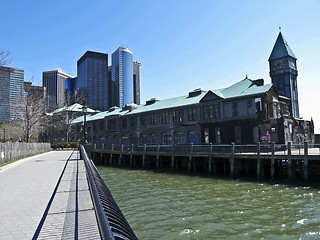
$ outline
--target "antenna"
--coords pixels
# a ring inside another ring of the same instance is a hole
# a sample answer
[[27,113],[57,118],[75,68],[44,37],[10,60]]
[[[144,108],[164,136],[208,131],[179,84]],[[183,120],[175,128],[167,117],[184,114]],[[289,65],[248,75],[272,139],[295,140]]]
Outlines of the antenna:
[[279,31],[281,34],[281,26],[279,24]]

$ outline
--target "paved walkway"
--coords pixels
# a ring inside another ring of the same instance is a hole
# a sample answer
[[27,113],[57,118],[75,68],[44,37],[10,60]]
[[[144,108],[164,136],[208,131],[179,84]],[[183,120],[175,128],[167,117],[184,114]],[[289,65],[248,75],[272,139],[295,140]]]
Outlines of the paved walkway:
[[[99,239],[100,237],[92,204],[90,193],[88,187],[83,160],[78,160],[79,155],[77,151],[54,151],[47,153],[24,159],[0,168],[0,239],[32,239],[38,227],[38,239],[76,239],[75,236],[79,239]],[[53,195],[53,201],[49,204],[50,200]],[[42,218],[45,221],[39,224]],[[62,173],[61,182],[59,179]]]

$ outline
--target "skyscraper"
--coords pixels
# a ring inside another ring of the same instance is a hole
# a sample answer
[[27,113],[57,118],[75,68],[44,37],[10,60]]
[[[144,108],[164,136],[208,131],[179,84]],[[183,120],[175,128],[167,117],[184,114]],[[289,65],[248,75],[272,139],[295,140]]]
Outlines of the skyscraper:
[[87,104],[87,106],[93,109],[103,111],[109,109],[108,94],[108,54],[88,51],[77,61],[77,83],[78,87],[77,94],[77,101],[81,104]]
[[50,112],[57,108],[62,107],[65,105],[65,99],[66,101],[65,95],[64,80],[68,78],[73,78],[73,76],[63,71],[59,70],[55,70],[51,71],[47,71],[43,72],[43,86],[46,87],[47,104],[46,111]]
[[14,104],[18,102],[21,98],[25,96],[26,94],[24,90],[24,70],[15,68],[7,67],[0,67],[0,123],[4,122],[8,122],[19,114],[15,111]]
[[64,84],[66,93],[66,101],[68,106],[73,105],[75,103],[76,103],[77,84],[77,77],[73,77],[75,78],[68,78],[66,79]]
[[112,54],[112,106],[116,106],[121,107],[127,104],[134,102],[133,81],[133,56],[131,51],[128,48],[120,47]]
[[134,99],[134,103],[140,105],[140,69],[141,63],[137,61],[133,61],[133,85]]
[[298,100],[297,79],[298,74],[296,62],[297,59],[294,54],[289,45],[288,45],[281,32],[280,32],[278,36],[269,59],[270,75],[273,83],[280,94],[287,97],[291,99],[290,111],[295,118],[299,118],[299,104]]

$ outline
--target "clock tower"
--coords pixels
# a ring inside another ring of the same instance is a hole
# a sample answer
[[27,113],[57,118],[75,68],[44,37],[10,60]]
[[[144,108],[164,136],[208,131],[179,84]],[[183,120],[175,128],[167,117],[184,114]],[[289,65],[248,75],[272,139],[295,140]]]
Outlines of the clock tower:
[[273,84],[276,88],[280,95],[282,95],[291,99],[291,103],[290,110],[292,117],[299,118],[299,104],[298,100],[297,79],[298,74],[297,69],[296,61],[297,59],[289,46],[280,31],[279,34],[268,61],[269,61],[270,75]]

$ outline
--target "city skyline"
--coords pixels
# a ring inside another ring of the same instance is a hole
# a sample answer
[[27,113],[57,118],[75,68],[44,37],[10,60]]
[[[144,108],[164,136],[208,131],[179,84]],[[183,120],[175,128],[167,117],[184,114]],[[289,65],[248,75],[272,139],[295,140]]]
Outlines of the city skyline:
[[[271,82],[268,69],[268,60],[281,26],[283,35],[297,57],[298,79],[298,89],[300,108],[300,116],[306,119],[314,118],[316,134],[320,130],[320,113],[313,110],[313,103],[317,101],[317,90],[320,86],[317,80],[320,76],[318,55],[320,35],[317,26],[320,20],[318,13],[320,6],[320,1],[273,1],[263,2],[247,1],[239,3],[235,1],[220,2],[210,1],[190,2],[186,4],[181,1],[171,2],[168,10],[169,1],[155,2],[140,1],[135,3],[125,1],[122,8],[117,8],[117,2],[101,2],[78,4],[74,1],[64,3],[63,8],[52,2],[33,1],[33,2],[14,4],[10,2],[3,4],[4,13],[1,17],[3,23],[5,18],[10,24],[5,25],[3,31],[8,37],[0,40],[0,47],[11,52],[11,66],[25,69],[25,80],[29,81],[34,76],[34,84],[40,85],[42,71],[58,68],[76,76],[76,62],[86,50],[110,53],[120,45],[126,45],[135,55],[134,59],[143,63],[141,75],[141,104],[153,97],[164,99],[183,94],[201,86],[204,90],[217,89],[244,79],[247,74],[251,79],[263,78],[267,84]],[[78,11],[67,19],[56,19],[56,10],[66,16],[68,11]],[[60,39],[52,38],[58,31],[69,35]],[[85,14],[94,16],[87,22],[81,20]],[[27,30],[35,28],[40,29],[39,33]],[[9,14],[13,11],[17,12],[15,19]],[[95,27],[92,22],[100,22]],[[108,11],[108,18],[103,13]],[[20,34],[24,36],[21,40]]]

